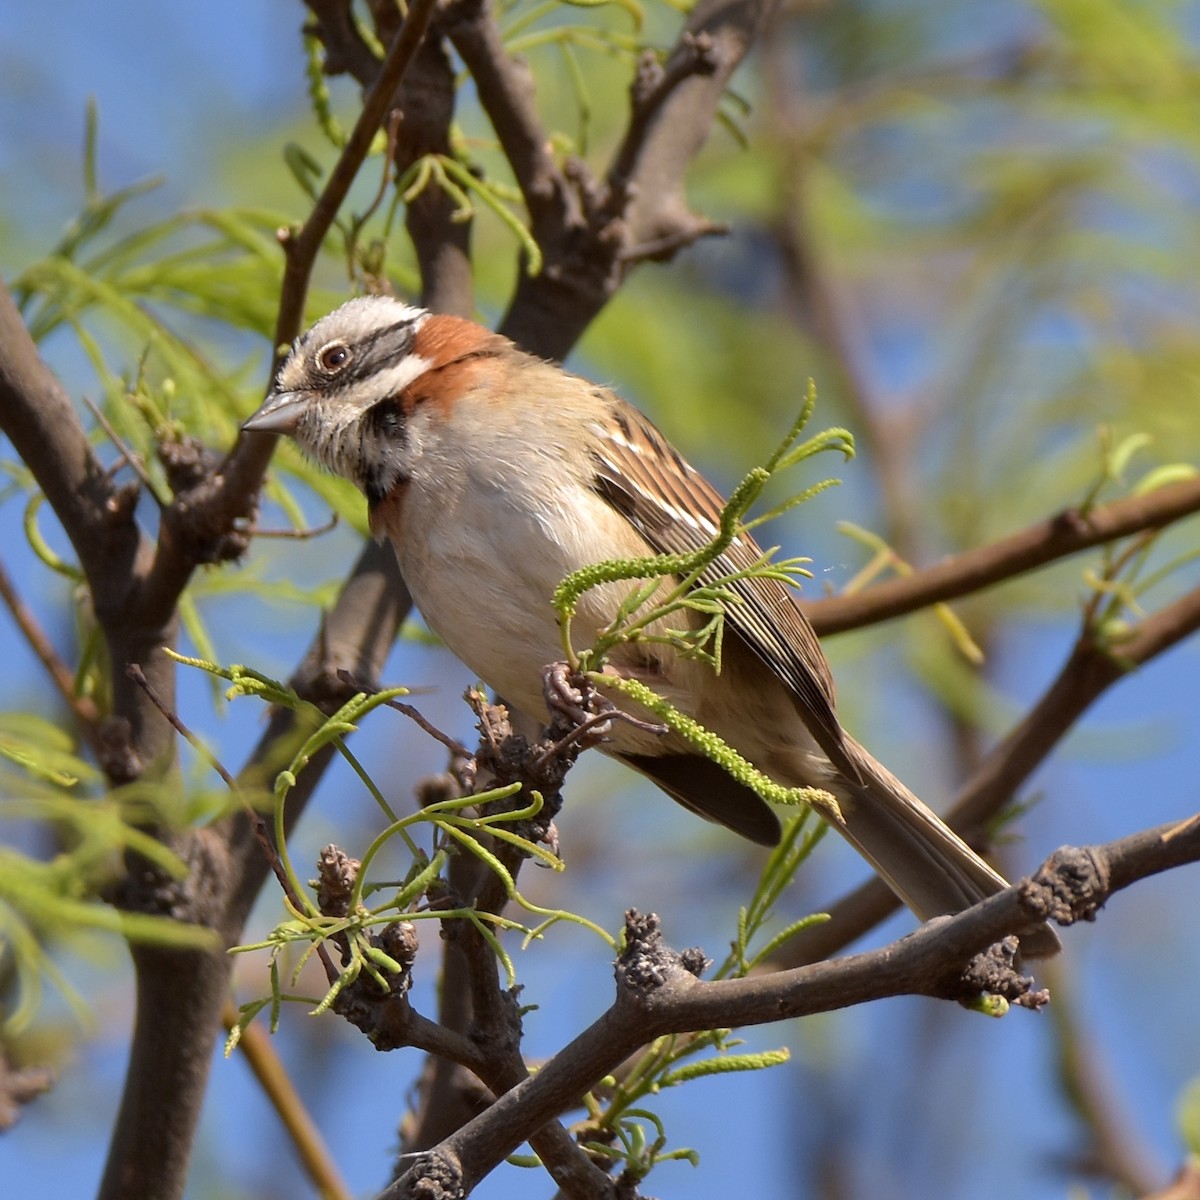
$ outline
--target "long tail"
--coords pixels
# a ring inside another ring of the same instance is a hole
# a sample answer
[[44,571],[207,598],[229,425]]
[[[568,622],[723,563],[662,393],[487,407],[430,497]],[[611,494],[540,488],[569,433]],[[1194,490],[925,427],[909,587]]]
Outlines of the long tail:
[[[923,920],[939,915],[956,913],[1008,887],[1007,883],[930,809],[847,734],[845,744],[848,755],[859,771],[862,784],[839,778],[834,786],[843,821],[829,821],[872,865],[897,896]],[[1044,925],[1020,936],[1023,955],[1036,958],[1053,956],[1062,947],[1052,927]]]

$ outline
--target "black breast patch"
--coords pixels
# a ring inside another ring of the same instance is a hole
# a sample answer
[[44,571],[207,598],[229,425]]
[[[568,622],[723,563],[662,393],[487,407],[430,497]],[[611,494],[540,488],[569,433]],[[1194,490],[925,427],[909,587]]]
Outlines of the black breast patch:
[[407,443],[407,415],[401,399],[397,396],[387,398],[374,404],[363,416],[361,425],[363,473],[363,489],[371,506],[380,503],[396,484],[403,481],[404,475],[397,464],[401,456],[396,452]]

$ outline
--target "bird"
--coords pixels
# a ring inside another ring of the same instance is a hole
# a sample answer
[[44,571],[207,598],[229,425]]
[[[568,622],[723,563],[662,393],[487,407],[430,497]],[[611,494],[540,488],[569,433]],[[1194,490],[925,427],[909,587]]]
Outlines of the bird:
[[[387,295],[351,298],[294,341],[261,408],[241,426],[245,432],[290,436],[315,462],[355,483],[365,496],[371,532],[394,548],[403,580],[425,621],[459,659],[510,706],[532,718],[545,713],[545,669],[563,657],[562,635],[551,597],[560,581],[579,568],[602,562],[699,551],[716,538],[725,501],[643,414],[613,391],[521,350],[513,341],[466,318],[427,311]],[[661,640],[639,639],[613,648],[605,670],[640,681],[725,741],[767,776],[786,786],[823,788],[837,801],[821,811],[921,921],[959,912],[1009,886],[987,863],[843,728],[836,714],[833,677],[814,630],[787,584],[775,578],[741,577],[729,586],[720,669]],[[601,749],[649,778],[682,805],[758,844],[775,845],[782,833],[774,808],[681,737],[637,721],[615,721]],[[571,627],[584,647],[608,625],[631,588],[628,582],[609,582],[583,593]],[[735,575],[762,556],[750,535],[742,530],[709,571]],[[1025,957],[1049,957],[1060,945],[1048,924],[1020,935]]]

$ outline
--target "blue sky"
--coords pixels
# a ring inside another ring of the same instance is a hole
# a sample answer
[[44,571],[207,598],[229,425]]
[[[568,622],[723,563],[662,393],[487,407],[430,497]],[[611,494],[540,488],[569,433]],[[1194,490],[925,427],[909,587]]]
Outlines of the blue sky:
[[[789,1046],[797,1064],[762,1081],[741,1078],[707,1081],[661,1100],[677,1144],[701,1147],[702,1167],[667,1166],[650,1187],[663,1197],[799,1196],[795,1179],[851,1128],[859,1151],[852,1182],[860,1193],[925,1196],[930,1179],[949,1195],[1059,1197],[1066,1187],[1055,1165],[1074,1146],[1072,1120],[1055,1097],[1051,1033],[1055,1016],[1018,1014],[999,1023],[921,1001],[895,1001],[866,1010],[746,1034],[752,1047]],[[77,206],[85,103],[94,96],[101,115],[101,169],[110,186],[162,172],[167,180],[164,201],[193,204],[229,199],[236,182],[214,169],[218,128],[254,135],[302,111],[303,83],[295,50],[298,5],[277,0],[190,5],[52,0],[37,7],[38,34],[25,5],[0,7],[0,271],[7,276],[51,242]],[[1134,1131],[1167,1172],[1181,1157],[1172,1115],[1181,1090],[1200,1070],[1192,1000],[1200,956],[1182,913],[1195,913],[1200,891],[1195,870],[1155,880],[1115,900],[1096,926],[1068,932],[1061,1005],[1099,1046]],[[1027,817],[1014,859],[1024,867],[1061,843],[1103,840],[1195,811],[1200,792],[1196,646],[1189,645],[1110,692],[1035,782],[1051,800]],[[123,1064],[122,1029],[131,1000],[120,948],[113,947],[112,962],[93,965],[97,1027],[55,1093],[30,1109],[15,1132],[0,1138],[0,1174],[45,1194],[87,1195],[99,1176],[108,1119]],[[416,1068],[416,1055],[376,1055],[351,1031],[329,1019],[312,1041],[282,1043],[356,1193],[368,1194],[385,1180],[394,1131]],[[635,802],[646,842],[631,853],[633,876],[615,881],[602,864],[582,863],[581,882],[610,927],[626,904],[663,911],[674,944],[720,948],[729,935],[700,900],[705,865],[672,859],[675,812],[640,792]],[[218,1173],[251,1195],[306,1194],[286,1167],[277,1133],[241,1062],[217,1062],[191,1196]],[[564,933],[553,952],[522,970],[541,1008],[530,1019],[530,1053],[549,1054],[599,1011],[610,993],[610,967],[583,939]],[[1070,622],[1047,622],[1014,630],[1005,640],[1000,681],[1015,707],[1036,696],[1068,653]],[[428,703],[447,718],[467,676],[448,667],[438,650],[399,651],[394,677],[440,680],[441,695]],[[415,738],[388,729],[363,744],[367,763],[386,763],[399,735],[412,773],[441,765]],[[309,851],[343,830],[337,793],[349,783],[334,779],[301,836]],[[10,665],[9,694],[34,690],[38,679],[6,619],[0,618],[0,650]],[[282,673],[309,634],[305,624],[283,617],[264,647]],[[875,749],[920,773],[919,714]],[[826,896],[837,893],[835,871],[862,877],[858,863],[838,848],[817,871]],[[487,1197],[529,1196],[529,1178],[510,1168],[480,1190]],[[0,534],[21,577],[19,512],[0,508]],[[902,383],[912,364],[884,341],[874,369]],[[579,793],[599,793],[616,768],[598,762],[580,773]],[[221,736],[249,743],[258,727],[235,716]],[[186,686],[180,704],[203,707],[204,688]],[[244,964],[238,982],[253,995],[253,965]],[[980,1072],[988,1081],[989,1101],[968,1084]],[[847,654],[846,679],[862,681],[861,667]],[[325,552],[353,554],[348,538]],[[892,936],[907,927],[898,918],[884,933]],[[960,1143],[964,1111],[971,1139]],[[868,1093],[889,1103],[859,1103]]]

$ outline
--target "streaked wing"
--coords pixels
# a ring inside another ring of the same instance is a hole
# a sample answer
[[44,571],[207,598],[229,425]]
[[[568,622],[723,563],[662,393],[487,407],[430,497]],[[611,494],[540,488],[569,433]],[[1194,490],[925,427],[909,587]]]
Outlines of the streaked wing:
[[[615,396],[607,396],[612,424],[594,427],[600,437],[595,450],[595,489],[604,499],[626,517],[658,553],[692,553],[708,545],[719,532],[720,515],[725,503],[715,489],[671,446],[645,417]],[[737,635],[793,693],[799,714],[818,744],[839,770],[855,781],[860,776],[844,747],[843,734],[834,711],[834,688],[828,666],[813,629],[784,584],[771,578],[740,579],[728,585],[742,601],[727,608],[726,635]],[[748,569],[761,557],[761,550],[748,535],[741,535],[706,571],[703,578],[713,581],[728,572]]]

